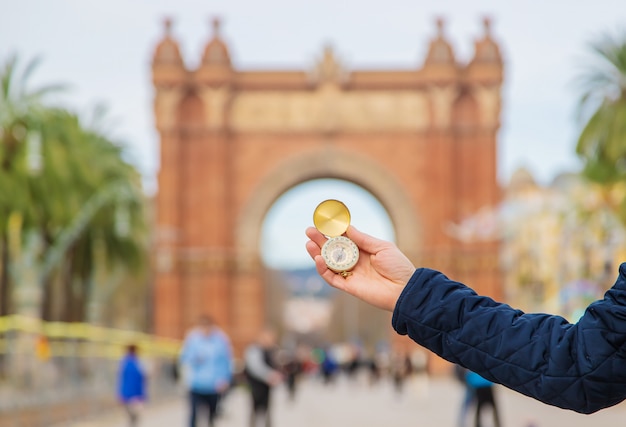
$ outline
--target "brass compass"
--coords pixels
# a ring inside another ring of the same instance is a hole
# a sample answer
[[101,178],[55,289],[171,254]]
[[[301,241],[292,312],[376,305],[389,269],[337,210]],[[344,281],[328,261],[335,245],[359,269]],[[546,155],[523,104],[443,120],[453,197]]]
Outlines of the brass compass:
[[329,269],[346,277],[351,274],[350,271],[356,264],[359,258],[359,250],[356,244],[343,235],[350,225],[350,213],[348,209],[341,201],[330,199],[322,202],[317,206],[314,212],[313,219],[315,227],[323,234],[329,238],[321,248],[321,254],[325,262]]

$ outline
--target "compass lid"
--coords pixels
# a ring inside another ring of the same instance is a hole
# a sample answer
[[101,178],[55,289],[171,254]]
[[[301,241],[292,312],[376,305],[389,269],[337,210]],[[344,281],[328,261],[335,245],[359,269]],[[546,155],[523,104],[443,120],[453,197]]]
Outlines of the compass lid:
[[313,215],[314,226],[323,234],[330,237],[334,237],[342,235],[347,229],[349,227],[351,217],[348,208],[340,201],[333,199],[322,201],[316,208]]

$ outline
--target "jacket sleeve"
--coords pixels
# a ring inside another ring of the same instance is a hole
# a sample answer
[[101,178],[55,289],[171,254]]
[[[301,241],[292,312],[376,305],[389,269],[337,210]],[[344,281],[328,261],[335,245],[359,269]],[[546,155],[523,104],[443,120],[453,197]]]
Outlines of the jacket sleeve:
[[178,359],[178,363],[182,364],[180,365],[185,365],[190,363],[191,359],[191,347],[192,347],[190,338],[188,337],[187,336],[183,343]]
[[246,369],[249,375],[258,380],[269,384],[271,374],[275,371],[264,361],[263,350],[257,345],[251,345],[246,350],[244,354],[244,360]]
[[393,328],[400,334],[408,334],[413,340],[447,360],[464,366],[486,378],[548,404],[584,413],[591,413],[618,403],[626,398],[626,262],[620,266],[620,273],[615,284],[602,299],[591,304],[577,323],[573,325],[560,316],[544,314],[527,314],[486,297],[477,295],[472,289],[449,279],[441,273],[430,269],[417,269],[397,301],[392,320]]
[[221,366],[220,370],[221,374],[221,380],[222,380],[228,383],[232,383],[233,366],[232,359],[232,347],[229,339],[224,333],[223,340],[221,356]]

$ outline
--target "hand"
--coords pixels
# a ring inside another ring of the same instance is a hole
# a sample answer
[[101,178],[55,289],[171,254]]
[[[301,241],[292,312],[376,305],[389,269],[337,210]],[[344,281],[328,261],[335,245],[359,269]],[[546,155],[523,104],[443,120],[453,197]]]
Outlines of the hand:
[[217,384],[216,389],[218,393],[222,393],[226,391],[229,385],[229,383],[225,381],[219,381]]
[[306,235],[311,239],[306,244],[307,251],[314,260],[319,274],[330,285],[375,306],[392,312],[397,300],[404,287],[414,273],[415,268],[405,255],[391,242],[380,240],[361,232],[350,226],[345,234],[360,248],[359,260],[349,276],[344,277],[328,269],[321,255],[321,248],[326,241],[326,237],[316,229],[312,227],[307,228]]
[[279,384],[283,381],[283,376],[280,372],[276,371],[274,371],[269,374],[268,380],[270,386],[275,386]]

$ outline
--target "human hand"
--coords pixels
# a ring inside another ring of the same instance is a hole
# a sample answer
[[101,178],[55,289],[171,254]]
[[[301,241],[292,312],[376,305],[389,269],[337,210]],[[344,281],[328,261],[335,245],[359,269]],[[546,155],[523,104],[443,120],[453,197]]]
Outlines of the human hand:
[[269,385],[274,386],[278,385],[279,384],[283,381],[283,375],[278,371],[272,371],[269,375],[268,379]]
[[218,393],[222,393],[226,391],[229,385],[230,384],[226,381],[219,381],[217,384],[216,389]]
[[351,225],[345,234],[359,247],[360,253],[359,260],[349,276],[345,278],[329,269],[326,265],[321,255],[321,248],[327,239],[323,234],[313,227],[307,228],[306,233],[310,240],[306,244],[306,249],[315,262],[318,273],[330,285],[375,306],[393,312],[397,299],[416,269],[406,256],[393,243],[377,239],[359,231]]

